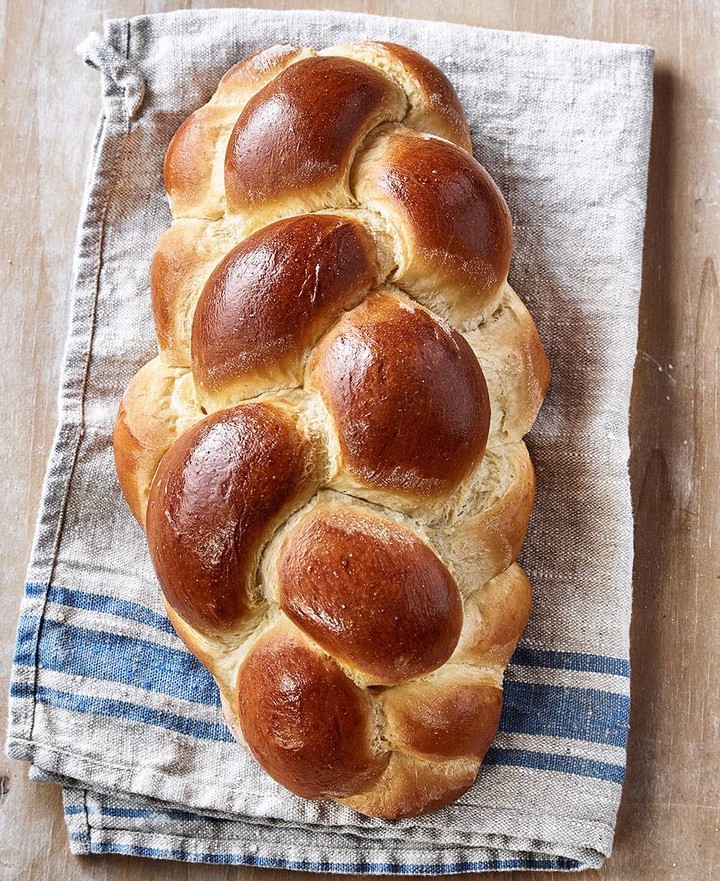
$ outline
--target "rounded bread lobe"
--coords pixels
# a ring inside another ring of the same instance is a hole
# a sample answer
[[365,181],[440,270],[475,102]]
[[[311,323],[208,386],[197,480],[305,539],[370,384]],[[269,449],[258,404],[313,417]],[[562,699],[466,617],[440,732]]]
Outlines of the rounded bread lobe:
[[315,349],[309,364],[310,381],[319,391],[333,419],[340,446],[343,469],[360,484],[416,497],[450,494],[481,459],[485,449],[490,421],[488,392],[479,362],[464,338],[421,306],[383,291],[367,298],[360,306],[343,317]]
[[175,428],[177,419],[169,405],[175,385],[177,374],[183,372],[175,368],[166,368],[155,359],[143,367],[133,378],[125,391],[118,410],[113,435],[113,447],[115,466],[122,491],[131,510],[142,527],[145,523],[145,512],[151,483],[159,463],[177,436]]
[[206,104],[188,117],[176,132],[167,149],[164,164],[164,182],[174,217],[196,217],[219,218],[223,212],[223,199],[216,172],[216,152],[218,143],[222,140],[224,131],[233,125],[238,112],[231,107]]
[[277,562],[279,606],[293,622],[329,653],[359,672],[373,684],[392,685],[436,670],[451,656],[459,638],[463,622],[462,599],[451,573],[423,540],[393,520],[352,506],[316,506],[286,537]]
[[313,50],[285,43],[265,47],[246,57],[229,69],[222,78],[213,97],[214,102],[236,105],[247,100],[261,88],[266,85],[280,72],[301,58],[316,54]]
[[519,565],[514,563],[497,576],[473,592],[465,603],[464,610],[465,616],[462,634],[453,659],[460,663],[507,666],[527,623],[531,611],[532,589],[528,577]]
[[121,488],[131,510],[141,526],[145,530],[146,511],[151,485],[158,466],[167,451],[183,431],[203,417],[195,395],[195,386],[187,369],[166,366],[159,356],[147,363],[135,374],[125,391],[117,414],[113,435],[113,448],[116,471]]
[[254,595],[258,555],[271,530],[315,490],[310,442],[296,427],[291,414],[270,403],[253,403],[218,412],[195,425],[176,442],[162,460],[151,489],[147,515],[147,536],[151,558],[167,603],[193,627],[201,632],[229,632],[238,629],[257,599]]
[[389,755],[385,750],[376,754],[373,750],[374,727],[372,701],[368,692],[354,684],[334,661],[312,646],[290,625],[279,624],[266,631],[251,647],[240,668],[237,689],[237,713],[243,736],[251,752],[274,779],[293,792],[306,798],[339,798],[359,792],[371,785],[387,766]]
[[449,670],[428,680],[410,683],[384,692],[382,703],[386,721],[386,736],[393,748],[438,761],[466,758],[482,761],[497,730],[502,708],[502,689],[492,681],[480,682],[477,676],[454,672],[451,665]]
[[415,99],[416,95],[420,100],[413,100],[404,123],[408,126],[447,139],[470,153],[472,149],[470,133],[464,111],[452,84],[442,70],[419,53],[405,46],[390,42],[382,42],[378,44],[389,58],[401,64],[406,72],[415,80],[415,84],[409,86],[408,90]]
[[469,153],[448,142],[429,135],[397,128],[380,134],[353,166],[351,188],[360,203],[388,217],[405,243],[405,252],[391,280],[433,308],[442,307],[447,317],[459,322],[479,314],[496,299],[507,277],[512,253],[512,228],[509,210],[501,193],[488,173]]
[[236,246],[218,265],[206,283],[195,312],[192,331],[192,366],[202,399],[219,406],[231,399],[240,400],[266,391],[300,385],[307,352],[343,311],[355,307],[378,281],[374,244],[364,226],[350,219],[327,214],[297,216],[266,226]]
[[404,92],[382,73],[367,65],[349,59],[336,57],[312,57],[297,62],[281,73],[249,101],[235,125],[228,144],[225,162],[225,188],[229,210],[257,216],[258,222],[285,215],[329,207],[350,206],[352,202],[348,188],[349,169],[357,147],[368,132],[382,122],[400,120],[406,114],[407,102]]
[[465,501],[462,517],[447,524],[438,524],[431,528],[432,541],[444,558],[452,562],[454,574],[459,584],[474,589],[494,578],[510,566],[520,553],[532,511],[535,493],[535,477],[531,459],[524,443],[521,441],[513,444],[503,444],[487,451],[477,473],[479,497],[472,495]]
[[395,43],[383,41],[379,42],[356,42],[337,46],[321,51],[321,55],[343,55],[371,65],[383,71],[400,85],[409,97],[409,110],[402,124],[414,129],[424,131],[449,140],[470,153],[472,149],[470,134],[463,109],[452,85],[442,70],[419,53],[407,47]]
[[475,780],[479,769],[479,762],[470,760],[450,762],[438,762],[424,759],[398,751],[391,751],[387,769],[370,788],[360,793],[339,800],[342,804],[358,812],[372,817],[392,819],[415,817],[440,808],[456,800],[468,790]]
[[285,44],[264,48],[242,60],[225,74],[211,100],[188,117],[177,130],[167,149],[163,168],[165,185],[174,217],[189,216],[220,217],[224,211],[223,162],[218,163],[218,152],[224,154],[229,135],[242,109],[249,99],[280,72],[298,59],[314,53],[310,50]]
[[159,237],[151,265],[150,288],[152,307],[159,348],[164,361],[168,364],[190,366],[190,334],[193,312],[207,278],[232,245],[227,238],[217,234],[219,223],[211,223],[195,218],[177,220]]
[[503,435],[507,442],[519,441],[530,429],[536,418],[548,389],[550,374],[549,363],[533,319],[516,293],[506,283],[499,304],[489,321],[465,335],[483,368],[490,394],[492,419],[491,431]]

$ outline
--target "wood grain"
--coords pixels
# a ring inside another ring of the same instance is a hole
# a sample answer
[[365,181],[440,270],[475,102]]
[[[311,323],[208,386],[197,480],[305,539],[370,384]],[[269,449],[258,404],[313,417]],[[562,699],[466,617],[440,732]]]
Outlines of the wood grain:
[[[633,394],[631,471],[636,515],[635,599],[632,632],[632,725],[627,776],[613,857],[602,870],[581,875],[606,881],[703,881],[720,877],[718,700],[720,544],[719,336],[718,245],[720,238],[720,62],[720,5],[712,0],[641,0],[632,4],[618,0],[492,0],[478,4],[470,0],[358,0],[354,2],[270,2],[249,4],[276,8],[317,7],[451,20],[476,25],[607,40],[649,43],[656,47],[656,90],[639,350]],[[5,728],[6,700],[15,624],[41,491],[42,477],[56,422],[56,395],[68,313],[68,284],[85,168],[100,102],[98,75],[82,68],[72,48],[105,18],[189,7],[233,5],[219,1],[183,3],[170,0],[1,0],[1,148],[3,257],[0,263],[4,335],[0,355],[0,398],[7,403],[0,426],[5,522],[0,558],[4,578],[0,592],[0,727]],[[181,879],[288,881],[311,876],[251,869],[193,866],[118,857],[69,857],[58,788],[29,783],[24,764],[0,758],[0,876],[15,881]],[[509,880],[509,873],[482,876]]]

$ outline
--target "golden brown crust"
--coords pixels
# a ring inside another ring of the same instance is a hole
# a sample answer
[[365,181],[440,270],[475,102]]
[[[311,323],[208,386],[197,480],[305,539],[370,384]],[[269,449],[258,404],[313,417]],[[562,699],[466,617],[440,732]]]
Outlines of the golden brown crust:
[[[510,566],[517,557],[523,544],[535,496],[535,479],[534,470],[525,443],[519,442],[489,450],[478,472],[476,486],[466,502],[462,516],[448,525],[440,524],[428,529],[443,558],[452,561],[454,574],[465,594],[498,575]],[[491,492],[482,491],[491,486]]]
[[386,770],[374,785],[356,795],[337,800],[342,804],[360,813],[379,818],[394,819],[415,817],[438,809],[456,800],[468,790],[476,778],[480,763],[474,760],[437,763],[393,750]]
[[309,798],[329,797],[340,798],[366,788],[384,771],[389,758],[387,751],[375,756],[370,745],[373,709],[369,693],[355,685],[332,659],[322,654],[303,639],[294,628],[279,625],[264,634],[251,648],[241,667],[238,678],[238,716],[245,741],[258,760],[274,778],[296,794]]
[[501,436],[510,443],[520,440],[532,427],[545,397],[550,379],[549,363],[536,327],[527,309],[512,288],[505,284],[496,313],[479,329],[465,334],[482,367],[488,383],[492,421],[491,432]]
[[191,330],[193,313],[204,286],[215,265],[235,243],[232,232],[220,222],[209,224],[199,219],[183,219],[176,222],[159,238],[151,266],[150,283],[152,307],[160,351],[167,364],[190,367],[191,362]]
[[211,102],[193,113],[177,130],[167,150],[164,165],[164,179],[174,217],[190,216],[216,218],[223,214],[224,197],[221,191],[223,163],[216,160],[223,155],[231,130],[248,100],[279,73],[295,61],[310,54],[310,50],[284,44],[263,49],[244,59],[228,71],[221,81]]
[[144,529],[147,500],[146,487],[149,487],[158,464],[172,441],[165,440],[172,435],[166,434],[160,442],[156,441],[148,436],[140,439],[132,429],[125,402],[121,401],[114,428],[113,443],[115,466],[121,488],[129,507],[138,522]]
[[311,443],[294,427],[292,415],[269,403],[245,404],[207,417],[183,435],[165,456],[152,483],[147,515],[147,531],[150,554],[166,601],[192,626],[203,633],[238,630],[254,603],[255,575],[260,549],[273,526],[281,521],[315,490]]
[[482,314],[496,299],[507,277],[512,251],[512,229],[509,211],[501,193],[484,168],[468,153],[452,144],[422,133],[397,128],[380,134],[353,167],[350,185],[359,202],[388,217],[403,243],[403,253],[392,281],[432,307],[442,304],[449,319],[462,323],[468,316]]
[[[450,572],[423,541],[393,520],[349,507],[317,506],[288,534],[281,550],[277,570],[280,607],[295,624],[332,655],[355,668],[375,684],[391,685],[431,672],[443,664],[453,652],[462,628],[462,600]],[[396,623],[388,629],[388,619]]]
[[334,421],[340,444],[343,468],[361,484],[421,498],[449,494],[479,462],[485,448],[490,417],[486,383],[478,362],[464,338],[418,305],[383,291],[368,298],[362,305],[346,315],[316,349],[309,366],[310,382],[318,389]]
[[309,350],[342,312],[357,305],[378,281],[374,246],[365,228],[353,220],[332,215],[303,215],[271,224],[244,240],[219,263],[205,285],[194,314],[192,337],[192,369],[202,398],[219,407],[270,390],[301,385],[305,357]]
[[225,187],[229,210],[257,215],[266,222],[270,217],[351,204],[347,186],[349,170],[356,149],[367,133],[383,122],[402,119],[407,105],[405,94],[386,77],[369,66],[342,58],[314,57],[299,61],[284,71],[249,101],[235,125],[228,144],[225,165]]
[[410,110],[404,121],[407,126],[447,139],[468,152],[472,151],[470,133],[464,111],[455,91],[444,72],[419,53],[407,47],[391,42],[381,42],[380,45],[394,61],[399,62],[405,70],[415,81],[416,87],[408,83],[407,90],[412,96]]
[[444,73],[413,50],[393,44],[364,42],[316,51],[287,45],[267,48],[228,71],[211,100],[180,127],[168,150],[164,171],[175,222],[159,241],[151,272],[152,303],[161,353],[132,380],[118,413],[114,442],[119,479],[135,516],[147,526],[150,551],[170,617],[180,637],[217,680],[227,725],[274,778],[303,797],[334,799],[364,814],[391,818],[414,816],[449,803],[470,787],[500,719],[502,674],[530,613],[531,585],[515,560],[522,543],[534,495],[534,474],[522,437],[532,425],[548,385],[549,367],[531,317],[506,282],[512,242],[508,207],[490,178],[470,154],[470,137],[460,104]]
[[219,199],[213,197],[212,189],[215,172],[214,164],[218,142],[222,141],[237,117],[237,111],[232,107],[206,105],[193,113],[180,127],[173,138],[166,153],[164,165],[164,180],[173,211],[178,217],[193,216],[216,218],[222,216],[222,204]]
[[131,510],[141,526],[145,527],[146,510],[152,479],[162,458],[184,428],[202,416],[189,388],[185,397],[179,391],[179,385],[188,372],[181,368],[166,367],[158,357],[147,364],[134,376],[125,392],[119,408],[114,429],[113,446],[116,470],[121,488]]
[[445,675],[410,683],[384,692],[382,703],[391,746],[404,752],[440,762],[466,758],[482,761],[496,732],[502,709],[502,690],[495,682],[484,680],[476,675],[456,673],[450,664]]
[[255,52],[240,61],[227,71],[220,81],[213,100],[219,103],[227,102],[236,105],[247,100],[268,83],[283,70],[300,59],[314,55],[314,50],[285,43],[268,46]]
[[321,55],[340,55],[352,58],[378,68],[398,83],[409,97],[409,110],[403,122],[406,126],[444,138],[471,153],[470,134],[464,112],[454,89],[445,74],[421,54],[407,47],[391,42],[356,42],[324,49]]
[[532,590],[528,577],[518,564],[512,564],[509,568],[474,591],[465,603],[465,620],[462,635],[452,660],[487,665],[507,666],[529,618],[532,600]]

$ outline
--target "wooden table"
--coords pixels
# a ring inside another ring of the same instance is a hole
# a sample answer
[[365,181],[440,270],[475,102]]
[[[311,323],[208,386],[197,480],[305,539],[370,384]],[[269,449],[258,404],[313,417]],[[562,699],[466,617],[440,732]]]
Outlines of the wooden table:
[[[635,600],[632,633],[632,717],[627,780],[620,812],[614,856],[600,872],[586,872],[581,877],[623,881],[670,879],[701,881],[720,877],[720,809],[719,680],[720,500],[718,243],[720,239],[720,4],[714,0],[615,0],[515,0],[446,0],[441,4],[426,0],[271,2],[248,4],[282,8],[309,6],[449,20],[493,28],[517,29],[604,40],[649,43],[657,48],[653,137],[639,346],[632,407],[632,477],[636,524]],[[91,29],[101,30],[103,19],[194,6],[233,5],[220,0],[204,3],[167,0],[0,0],[3,17],[0,157],[4,254],[0,266],[4,334],[0,355],[0,379],[5,415],[0,423],[5,527],[0,549],[3,580],[0,592],[0,727],[4,732],[14,630],[40,497],[43,474],[56,422],[56,396],[69,307],[68,284],[85,168],[100,102],[98,76],[83,68],[72,50]],[[262,881],[301,879],[298,873],[186,865],[119,857],[74,858],[69,855],[58,787],[30,784],[24,764],[0,758],[0,877],[30,881],[50,879],[255,879]],[[511,878],[506,872],[483,878]]]

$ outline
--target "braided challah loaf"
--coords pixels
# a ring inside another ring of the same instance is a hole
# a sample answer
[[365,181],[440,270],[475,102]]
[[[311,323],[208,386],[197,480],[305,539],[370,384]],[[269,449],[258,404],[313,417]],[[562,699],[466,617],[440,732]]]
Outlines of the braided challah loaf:
[[306,798],[331,798],[369,816],[396,817],[418,815],[452,801],[471,785],[500,720],[503,673],[530,613],[530,585],[516,560],[535,495],[533,470],[522,438],[535,419],[548,383],[548,365],[532,319],[506,281],[511,255],[511,221],[505,201],[486,171],[474,160],[465,116],[445,74],[413,50],[387,43],[355,43],[321,51],[282,45],[260,51],[229,70],[211,100],[180,127],[167,150],[164,171],[174,222],[160,239],[152,266],[152,302],[161,353],[132,379],[121,404],[115,431],[116,468],[129,505],[143,528],[171,620],[180,636],[217,680],[229,726],[274,779]]

